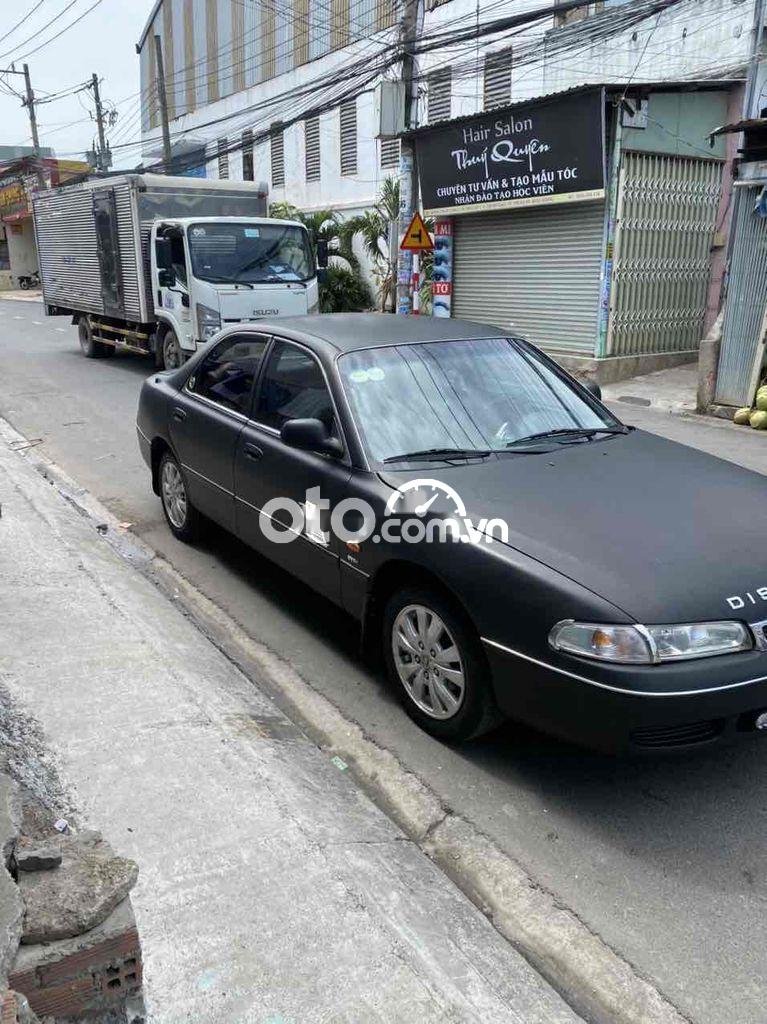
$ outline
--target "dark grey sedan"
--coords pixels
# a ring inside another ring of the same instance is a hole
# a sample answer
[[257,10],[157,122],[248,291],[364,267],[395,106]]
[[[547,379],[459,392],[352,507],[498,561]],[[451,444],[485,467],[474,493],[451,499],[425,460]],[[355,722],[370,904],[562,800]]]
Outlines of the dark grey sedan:
[[589,745],[612,750],[692,746],[767,727],[767,561],[764,549],[765,478],[691,449],[622,425],[587,387],[582,386],[531,344],[486,325],[451,320],[351,314],[286,319],[229,327],[179,370],[151,377],[143,386],[138,415],[138,438],[171,531],[191,542],[207,517],[295,575],[358,620],[367,649],[380,653],[408,714],[435,736],[458,741],[479,734],[507,715]]

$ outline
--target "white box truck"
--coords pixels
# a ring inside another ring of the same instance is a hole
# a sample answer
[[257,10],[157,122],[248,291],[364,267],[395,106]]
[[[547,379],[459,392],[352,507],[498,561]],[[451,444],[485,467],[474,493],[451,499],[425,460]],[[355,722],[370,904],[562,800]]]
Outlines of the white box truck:
[[[37,193],[33,206],[44,304],[48,315],[70,315],[78,326],[80,344],[86,357],[104,357],[120,347],[152,355],[160,367],[175,368],[226,324],[319,311],[316,257],[304,225],[266,217],[266,187],[247,183],[144,174],[124,174],[93,179]],[[320,263],[327,264],[326,252],[320,252]]]

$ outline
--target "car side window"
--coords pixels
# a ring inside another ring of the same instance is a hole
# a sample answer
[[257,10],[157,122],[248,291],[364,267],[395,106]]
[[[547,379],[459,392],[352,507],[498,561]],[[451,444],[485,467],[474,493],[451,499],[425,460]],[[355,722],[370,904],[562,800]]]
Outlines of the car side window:
[[188,382],[187,387],[191,392],[244,415],[248,415],[254,382],[266,349],[268,337],[260,335],[235,335],[219,343],[203,360]]
[[289,420],[297,418],[316,418],[322,421],[331,435],[337,435],[333,403],[320,366],[316,359],[304,349],[288,342],[277,341],[273,349],[263,375],[254,418],[260,423],[278,430]]

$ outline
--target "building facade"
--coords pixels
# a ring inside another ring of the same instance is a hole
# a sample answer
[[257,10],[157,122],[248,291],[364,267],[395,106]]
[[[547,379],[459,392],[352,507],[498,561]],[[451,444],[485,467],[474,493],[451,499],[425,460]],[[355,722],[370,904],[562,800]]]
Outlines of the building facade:
[[[38,272],[38,260],[32,212],[32,193],[38,186],[37,163],[29,151],[18,153],[19,147],[6,147],[17,154],[0,164],[0,289],[12,289],[18,287],[20,278],[27,277]],[[90,168],[86,162],[61,160],[45,155],[40,162],[44,183],[49,187],[64,183],[74,176],[89,172]]]
[[[401,76],[402,28],[414,17],[417,56],[411,128],[423,130],[562,96],[591,84],[603,90],[603,189],[586,201],[553,203],[544,193],[482,209],[455,210],[443,228],[452,238],[451,280],[440,284],[454,293],[439,309],[515,327],[559,355],[623,366],[655,365],[646,357],[693,358],[698,341],[718,312],[731,210],[728,196],[734,148],[719,138],[712,147],[707,136],[737,114],[756,41],[755,0],[682,0],[667,7],[649,0],[603,0],[523,24],[512,21],[543,7],[540,0],[427,0],[418,7],[399,0],[288,0],[257,4],[243,0],[157,0],[139,44],[143,97],[143,152],[145,163],[161,158],[155,35],[163,51],[175,171],[265,181],[272,201],[287,201],[305,210],[333,209],[352,214],[371,206],[385,176],[400,174],[400,140],[379,135],[376,83]],[[562,319],[569,302],[571,323]]]

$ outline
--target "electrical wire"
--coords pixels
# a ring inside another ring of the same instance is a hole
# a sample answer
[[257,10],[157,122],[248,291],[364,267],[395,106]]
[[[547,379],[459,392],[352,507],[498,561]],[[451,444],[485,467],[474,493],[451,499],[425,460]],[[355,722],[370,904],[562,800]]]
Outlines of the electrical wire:
[[2,42],[15,32],[23,24],[42,6],[44,0],[38,0],[38,2],[10,29],[0,37],[0,42]]
[[33,49],[16,58],[16,60],[25,60],[62,36],[81,21],[93,10],[103,2],[103,0],[95,0],[95,2],[74,20],[67,25],[52,37],[46,40]]
[[[56,15],[32,35],[28,37],[21,42],[12,46],[10,50],[6,51],[0,55],[0,59],[4,58],[9,54],[31,42],[37,38],[49,27],[57,21],[79,1],[77,0],[70,0],[70,2]],[[18,57],[14,60],[22,60],[22,57]]]

